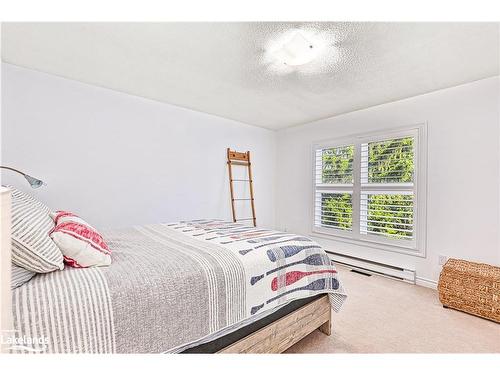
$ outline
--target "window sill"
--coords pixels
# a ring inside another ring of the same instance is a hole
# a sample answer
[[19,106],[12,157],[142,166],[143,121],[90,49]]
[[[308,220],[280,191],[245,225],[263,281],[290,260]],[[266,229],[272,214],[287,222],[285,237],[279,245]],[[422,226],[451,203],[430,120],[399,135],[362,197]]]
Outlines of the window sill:
[[311,235],[314,237],[317,237],[351,244],[364,247],[368,247],[376,249],[381,250],[399,253],[416,257],[426,258],[425,248],[416,248],[406,247],[398,245],[386,243],[378,242],[371,240],[364,240],[351,238],[340,234],[335,234],[321,229],[317,227],[313,227]]

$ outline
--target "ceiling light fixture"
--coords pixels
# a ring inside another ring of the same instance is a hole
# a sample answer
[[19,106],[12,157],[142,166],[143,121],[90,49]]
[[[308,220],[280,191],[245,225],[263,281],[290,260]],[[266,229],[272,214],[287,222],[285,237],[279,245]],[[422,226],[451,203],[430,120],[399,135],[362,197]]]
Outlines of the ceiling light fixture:
[[300,66],[309,63],[317,57],[321,51],[322,45],[310,35],[306,35],[302,30],[293,30],[285,36],[287,37],[284,42],[279,44],[277,48],[272,51],[272,54],[277,61],[289,66]]

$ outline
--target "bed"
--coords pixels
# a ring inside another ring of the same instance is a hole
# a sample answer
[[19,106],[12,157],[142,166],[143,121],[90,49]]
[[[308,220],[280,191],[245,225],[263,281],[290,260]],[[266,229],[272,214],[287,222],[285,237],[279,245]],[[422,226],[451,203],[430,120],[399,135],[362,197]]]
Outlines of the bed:
[[119,230],[105,231],[103,235],[112,251],[113,262],[110,266],[79,269],[67,267],[63,270],[37,275],[28,282],[12,291],[13,326],[16,337],[39,337],[36,341],[13,352],[83,353],[280,352],[316,328],[329,333],[331,308],[338,312],[346,297],[335,268],[319,245],[307,237],[213,219],[141,226]]

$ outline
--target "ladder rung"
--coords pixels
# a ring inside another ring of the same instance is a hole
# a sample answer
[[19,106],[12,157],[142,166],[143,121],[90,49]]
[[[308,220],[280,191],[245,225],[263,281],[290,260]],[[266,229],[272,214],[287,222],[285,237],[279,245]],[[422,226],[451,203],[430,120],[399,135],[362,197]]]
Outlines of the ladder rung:
[[248,162],[244,162],[234,161],[230,161],[227,163],[234,165],[241,165],[248,166],[251,164]]
[[253,220],[256,218],[246,218],[242,219],[238,219],[235,221],[244,221]]
[[253,198],[233,198],[233,200],[253,200]]
[[241,181],[252,182],[252,180],[246,179],[233,179],[230,181]]

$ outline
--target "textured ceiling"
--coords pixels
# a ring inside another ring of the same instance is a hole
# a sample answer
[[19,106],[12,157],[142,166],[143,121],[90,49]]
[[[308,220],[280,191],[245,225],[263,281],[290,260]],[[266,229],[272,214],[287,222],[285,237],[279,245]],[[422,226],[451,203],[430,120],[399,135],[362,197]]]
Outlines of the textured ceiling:
[[[2,28],[2,59],[6,62],[112,89],[272,129],[278,129],[428,92],[499,74],[499,23],[474,23],[3,23]],[[302,29],[325,44],[318,58],[304,66],[290,67],[274,61],[269,51],[280,44],[280,39],[294,29]]]

